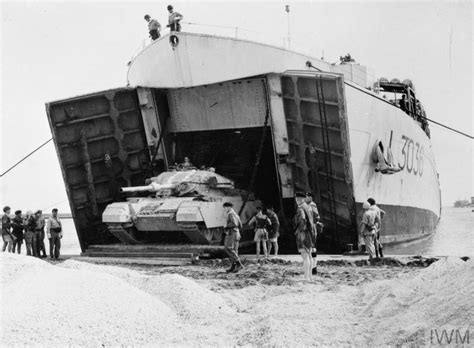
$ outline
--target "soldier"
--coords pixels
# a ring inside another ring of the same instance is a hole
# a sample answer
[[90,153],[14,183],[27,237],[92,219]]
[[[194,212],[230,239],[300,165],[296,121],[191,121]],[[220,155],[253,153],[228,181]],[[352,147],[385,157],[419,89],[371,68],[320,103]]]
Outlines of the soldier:
[[24,222],[22,216],[21,217],[22,212],[21,210],[17,210],[16,212],[15,210],[15,216],[12,221],[12,233],[15,238],[16,238],[13,242],[13,251],[14,253],[16,248],[17,249],[17,253],[21,255],[21,246],[23,242],[24,236]]
[[44,219],[42,215],[42,210],[37,210],[35,213],[35,221],[36,225],[35,227],[35,231],[37,242],[37,249],[38,257],[43,258],[47,257],[46,252],[44,241],[45,235],[44,226],[45,228],[45,223]]
[[26,227],[25,238],[27,252],[27,256],[28,255],[36,257],[38,256],[37,245],[37,239],[35,231],[36,227],[36,219],[31,210],[29,210],[26,214],[25,223]]
[[249,226],[254,225],[255,231],[254,241],[256,242],[256,252],[257,260],[260,256],[260,243],[262,246],[265,258],[266,259],[268,258],[268,254],[266,242],[268,239],[268,234],[267,229],[271,226],[271,222],[269,218],[264,214],[261,207],[256,207],[257,213],[252,217],[248,223]]
[[168,5],[167,8],[169,12],[169,24],[166,26],[170,28],[170,31],[174,31],[179,32],[181,31],[181,27],[180,22],[183,18],[183,16],[179,13],[174,11],[172,5]]
[[58,216],[58,209],[54,208],[52,211],[52,216],[48,220],[46,230],[47,235],[49,240],[50,252],[50,259],[59,259],[61,243],[60,241],[62,237],[62,224]]
[[311,214],[313,223],[313,233],[312,233],[314,248],[313,248],[311,253],[312,259],[312,274],[315,275],[317,274],[317,225],[320,220],[320,216],[317,207],[316,203],[313,200],[314,196],[311,192],[307,192],[306,195],[306,202],[311,210]]
[[370,209],[370,205],[368,202],[364,202],[363,205],[364,212],[361,220],[360,227],[360,232],[364,239],[365,245],[366,245],[366,249],[369,255],[369,261],[376,257],[376,253],[375,255],[374,239],[376,231],[377,215],[375,211]]
[[161,25],[156,19],[152,19],[148,14],[144,16],[144,18],[148,23],[149,35],[153,41],[158,39],[160,37]]
[[270,220],[271,222],[271,226],[268,233],[268,239],[267,243],[268,255],[271,255],[272,245],[273,244],[275,252],[274,255],[277,256],[278,254],[278,245],[279,229],[280,225],[279,220],[277,215],[274,211],[274,207],[270,206],[266,208],[266,214]]
[[378,222],[376,225],[376,232],[374,240],[376,256],[379,257],[383,257],[383,246],[380,240],[381,223],[382,219],[385,215],[385,211],[380,208],[376,205],[376,201],[372,198],[370,198],[366,201],[370,204],[370,209],[375,211],[377,215],[377,218]]
[[295,195],[295,199],[297,207],[295,218],[295,233],[297,248],[301,255],[303,260],[303,264],[304,276],[307,281],[311,281],[312,277],[312,264],[311,251],[314,247],[312,233],[313,229],[312,216],[308,206],[305,201],[307,195],[297,192]]
[[240,260],[236,249],[238,249],[238,242],[241,238],[240,231],[242,227],[241,221],[238,215],[233,208],[233,204],[229,202],[224,202],[223,207],[227,215],[227,220],[225,228],[224,227],[225,237],[224,244],[226,252],[228,255],[232,263],[231,268],[225,272],[237,272],[244,267],[243,266]]
[[2,249],[2,252],[5,252],[7,249],[8,246],[8,252],[12,252],[13,238],[10,230],[11,228],[11,220],[9,216],[11,209],[8,205],[3,208],[4,215],[3,213],[2,220],[2,238],[4,242]]

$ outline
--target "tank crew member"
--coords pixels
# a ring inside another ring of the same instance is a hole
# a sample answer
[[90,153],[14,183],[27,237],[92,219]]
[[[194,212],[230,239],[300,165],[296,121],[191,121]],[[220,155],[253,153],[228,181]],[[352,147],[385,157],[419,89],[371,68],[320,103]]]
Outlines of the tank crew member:
[[52,216],[48,220],[46,230],[47,235],[49,240],[50,252],[50,258],[53,259],[53,258],[57,260],[59,258],[60,252],[61,243],[60,241],[62,237],[62,224],[58,216],[58,209],[54,208],[52,211]]
[[11,209],[8,205],[3,208],[4,215],[3,213],[2,220],[2,238],[4,243],[2,248],[2,252],[5,252],[7,249],[8,246],[8,252],[12,252],[13,240],[13,238],[10,230],[11,228],[11,220],[9,215],[11,211]]
[[317,233],[318,235],[317,227],[320,220],[320,216],[317,207],[316,203],[313,200],[314,196],[311,192],[307,192],[306,195],[306,202],[309,207],[311,211],[311,215],[313,224],[313,233],[312,233],[314,248],[313,248],[311,253],[312,259],[312,274],[317,274]]
[[376,255],[378,257],[383,257],[383,246],[380,240],[381,223],[382,219],[385,215],[385,211],[380,208],[376,205],[376,201],[372,198],[370,198],[366,201],[370,204],[370,209],[375,211],[377,215],[376,234],[375,233],[374,243]]
[[36,220],[35,216],[31,210],[29,210],[26,214],[25,222],[26,226],[25,239],[26,244],[27,254],[28,255],[36,257],[38,256],[37,245],[37,239],[35,231],[36,227]]
[[159,38],[160,37],[161,25],[156,19],[152,19],[148,14],[144,16],[144,18],[148,23],[149,35],[153,41]]
[[231,268],[226,271],[228,272],[237,272],[244,267],[243,266],[240,260],[237,252],[238,246],[238,242],[241,237],[240,232],[242,225],[240,218],[233,208],[233,204],[229,202],[224,202],[223,207],[227,215],[227,220],[226,225],[224,230],[225,234],[225,238],[224,243],[225,249],[232,263]]
[[167,9],[169,12],[169,22],[167,26],[168,27],[170,28],[170,31],[174,31],[179,32],[181,31],[181,27],[180,22],[183,18],[183,16],[179,13],[174,11],[173,6],[168,4]]
[[296,206],[297,204],[295,219],[295,233],[297,248],[301,255],[303,260],[303,264],[304,276],[307,281],[311,281],[312,277],[312,263],[311,252],[314,246],[313,244],[312,231],[313,230],[312,217],[309,207],[305,201],[306,197],[305,193],[297,192],[295,195]]
[[260,256],[260,243],[262,246],[265,258],[266,259],[268,258],[268,254],[266,242],[268,239],[268,234],[267,229],[271,226],[271,222],[269,218],[264,214],[261,207],[256,207],[257,213],[249,221],[248,225],[252,226],[253,225],[255,229],[255,233],[254,240],[256,243],[256,252],[257,260]]
[[269,228],[268,235],[267,247],[268,251],[268,255],[270,255],[271,254],[272,246],[273,245],[275,251],[274,254],[276,257],[278,254],[278,242],[280,223],[277,215],[274,211],[274,207],[270,206],[266,208],[266,214],[270,220],[271,222],[271,227]]
[[35,228],[35,232],[37,240],[37,249],[38,257],[44,258],[47,257],[46,252],[44,241],[45,235],[44,226],[45,228],[45,223],[44,219],[42,215],[42,210],[37,210],[35,213],[35,220],[36,224]]
[[24,222],[22,216],[21,217],[22,212],[21,210],[17,210],[16,212],[15,210],[15,216],[12,221],[12,233],[15,238],[16,238],[13,242],[13,251],[14,253],[16,249],[18,254],[21,254],[21,246],[23,242],[24,236],[24,227],[25,229]]
[[367,251],[369,255],[369,261],[376,257],[375,256],[374,238],[375,236],[377,215],[375,211],[370,209],[370,204],[364,201],[363,206],[364,213],[363,213],[360,225],[360,232],[364,239],[365,246]]

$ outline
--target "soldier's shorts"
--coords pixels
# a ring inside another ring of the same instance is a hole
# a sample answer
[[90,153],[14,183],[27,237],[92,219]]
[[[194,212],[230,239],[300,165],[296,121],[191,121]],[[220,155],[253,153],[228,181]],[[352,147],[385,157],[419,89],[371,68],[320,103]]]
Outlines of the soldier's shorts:
[[266,241],[268,238],[268,233],[265,229],[261,228],[257,229],[256,228],[254,240],[256,242],[262,241]]

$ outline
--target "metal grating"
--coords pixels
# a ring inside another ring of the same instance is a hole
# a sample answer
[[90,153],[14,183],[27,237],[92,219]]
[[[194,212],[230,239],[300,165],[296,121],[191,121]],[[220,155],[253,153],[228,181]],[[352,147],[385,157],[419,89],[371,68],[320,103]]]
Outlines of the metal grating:
[[136,89],[121,88],[48,103],[46,108],[70,204],[82,250],[93,244],[106,244],[116,241],[101,221],[101,215],[107,204],[119,199],[119,186],[142,185],[150,171],[150,152],[147,145]]

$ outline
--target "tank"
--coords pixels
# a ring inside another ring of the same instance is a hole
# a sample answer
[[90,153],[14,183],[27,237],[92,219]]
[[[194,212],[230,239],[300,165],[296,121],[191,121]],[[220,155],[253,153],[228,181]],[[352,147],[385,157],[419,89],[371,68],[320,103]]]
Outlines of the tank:
[[113,235],[121,241],[127,244],[137,244],[154,242],[185,243],[215,245],[221,244],[223,237],[223,228],[226,222],[226,217],[222,206],[224,202],[231,202],[236,212],[240,213],[243,222],[247,221],[251,213],[259,202],[254,200],[246,191],[235,188],[233,181],[216,173],[213,168],[203,169],[198,169],[186,164],[178,166],[155,177],[147,179],[144,186],[126,187],[121,188],[121,192],[133,195],[123,202],[116,202],[108,205],[102,215],[102,220]]

